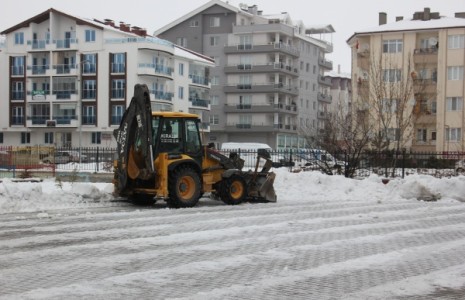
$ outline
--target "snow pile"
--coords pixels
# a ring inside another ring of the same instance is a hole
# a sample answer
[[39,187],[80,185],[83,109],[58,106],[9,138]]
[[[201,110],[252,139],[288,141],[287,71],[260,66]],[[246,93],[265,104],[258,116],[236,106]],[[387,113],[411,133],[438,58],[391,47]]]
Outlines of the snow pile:
[[[274,169],[276,174],[275,189],[279,202],[324,201],[336,201],[340,202],[349,201],[368,200],[376,202],[387,201],[421,200],[428,201],[460,201],[465,202],[465,177],[461,176],[441,179],[425,175],[411,175],[403,179],[398,178],[389,180],[387,184],[382,184],[382,177],[374,175],[364,179],[349,179],[342,176],[330,176],[317,172],[305,172],[293,173],[284,168]],[[111,205],[111,201],[115,200],[112,194],[113,188],[112,183],[105,183],[57,182],[51,178],[40,182],[15,182],[4,178],[0,186],[0,213],[41,211],[49,209],[58,209],[78,207],[87,207],[103,205]]]

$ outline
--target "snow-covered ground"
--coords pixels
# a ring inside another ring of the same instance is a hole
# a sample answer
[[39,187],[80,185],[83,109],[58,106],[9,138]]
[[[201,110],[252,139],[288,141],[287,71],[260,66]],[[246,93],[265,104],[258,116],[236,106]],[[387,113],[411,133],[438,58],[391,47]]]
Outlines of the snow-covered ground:
[[203,198],[196,208],[173,210],[165,208],[163,203],[157,203],[153,209],[141,209],[115,200],[111,195],[112,185],[108,183],[58,182],[50,179],[39,182],[16,182],[4,178],[0,184],[0,291],[0,299],[163,299],[172,298],[195,299],[465,299],[465,176],[438,179],[424,175],[412,175],[402,179],[391,179],[386,185],[378,175],[359,180],[310,172],[290,173],[284,168],[276,169],[275,187],[278,203],[229,206]]
[[[272,170],[277,174],[275,184],[276,193],[280,202],[301,202],[303,197],[306,201],[318,200],[344,202],[354,200],[366,199],[372,201],[403,201],[415,199],[426,200],[432,200],[429,198],[438,198],[442,201],[465,201],[465,176],[461,176],[441,179],[426,175],[411,175],[403,179],[391,179],[387,185],[382,184],[382,178],[376,175],[363,179],[348,179],[341,176],[329,176],[316,172],[309,172],[291,173],[285,167]],[[53,209],[92,207],[104,205],[111,205],[113,187],[111,183],[58,182],[53,179],[46,179],[41,182],[19,182],[5,177],[0,184],[0,213],[41,211]]]

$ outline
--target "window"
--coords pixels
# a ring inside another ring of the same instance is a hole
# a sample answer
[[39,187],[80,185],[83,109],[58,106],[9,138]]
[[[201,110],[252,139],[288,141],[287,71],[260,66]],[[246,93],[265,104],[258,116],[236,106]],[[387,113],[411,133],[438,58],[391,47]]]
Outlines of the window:
[[83,80],[82,83],[82,99],[91,99],[95,100],[96,98],[96,88],[97,88],[96,84],[96,80]]
[[4,140],[4,137],[3,132],[0,132],[0,144],[3,144]]
[[417,129],[416,141],[417,140],[419,142],[426,142],[427,140],[427,129]]
[[210,20],[210,27],[219,27],[220,25],[220,18],[218,17],[211,17]]
[[431,139],[432,141],[436,141],[436,131],[432,131],[431,134]]
[[187,38],[183,37],[177,37],[176,40],[176,44],[182,47],[187,47]]
[[23,56],[20,56],[16,57],[12,57],[12,71],[11,69],[12,75],[24,75],[24,71],[25,59]]
[[312,90],[315,91],[316,91],[316,85],[314,82],[313,85]]
[[237,108],[246,109],[250,109],[251,107],[252,100],[252,96],[250,95],[240,95],[239,98],[239,107]]
[[118,125],[121,123],[122,117],[124,113],[125,109],[124,105],[112,105],[111,108],[111,125]]
[[92,132],[91,141],[92,144],[101,144],[101,132]]
[[300,70],[303,70],[304,66],[304,62],[302,61],[300,61]]
[[463,66],[450,66],[452,67],[448,67],[448,80],[463,80]]
[[85,30],[85,42],[95,42],[96,38],[96,31],[94,30]]
[[399,141],[400,137],[400,129],[398,128],[388,128],[386,132],[386,136],[385,138],[390,141]]
[[237,127],[242,128],[250,128],[252,123],[252,115],[248,114],[246,115],[239,115],[239,122]]
[[124,79],[114,79],[112,80],[111,97],[113,98],[120,99],[124,99],[125,97],[125,85],[126,83]]
[[30,132],[21,132],[21,144],[29,144],[30,142]]
[[126,54],[124,53],[115,53],[111,55],[111,72],[114,73],[124,73],[125,71],[125,64]]
[[180,86],[178,88],[178,99],[183,99],[184,97],[184,87]]
[[381,102],[382,113],[395,113],[397,110],[397,106],[398,108],[399,101],[395,99],[382,99]]
[[465,35],[451,35],[449,36],[448,37],[448,48],[451,49],[461,49],[465,48]]
[[23,125],[24,123],[24,108],[20,106],[15,106],[13,107],[12,108],[12,112],[11,119],[12,117],[11,124],[14,125]]
[[383,72],[383,78],[384,82],[400,82],[401,80],[401,70],[399,69],[384,69]]
[[253,68],[252,67],[252,57],[249,55],[241,55],[240,58],[240,64],[238,65],[238,69],[242,69],[244,70]]
[[306,72],[309,72],[310,68],[310,64],[308,63],[306,63]]
[[83,57],[82,72],[84,74],[94,74],[96,73],[96,69],[97,55],[95,54],[84,54]]
[[183,76],[184,74],[184,65],[183,63],[179,63],[179,67],[178,72],[180,76]]
[[209,121],[211,125],[218,125],[219,123],[219,116],[215,114],[216,115],[210,115],[209,117]]
[[250,35],[240,35],[239,38],[239,42],[238,49],[252,49],[252,36]]
[[211,105],[218,105],[219,103],[219,96],[215,95],[213,95],[210,97],[210,101]]
[[14,100],[25,100],[24,83],[25,82],[19,81],[13,81],[11,84],[11,99]]
[[399,39],[395,39],[397,40],[384,40],[383,43],[383,53],[395,53],[402,52],[403,50],[403,41]]
[[44,143],[47,144],[53,144],[54,142],[54,133],[52,132],[45,132],[44,135]]
[[446,98],[447,111],[461,111],[462,109],[462,102],[463,102],[461,97],[450,97]]
[[219,38],[220,40],[219,36],[214,36],[210,37],[210,46],[218,46],[219,44]]
[[189,27],[199,27],[199,21],[197,20],[191,20],[189,23]]
[[219,77],[217,76],[212,76],[211,79],[211,85],[219,85]]
[[313,74],[316,74],[316,67],[314,64],[313,69]]
[[432,114],[436,114],[437,112],[437,101],[432,101],[431,104],[431,112]]
[[16,32],[14,36],[15,40],[15,45],[23,45],[24,43],[24,33],[22,32],[18,32],[17,34]]
[[92,105],[84,105],[82,109],[82,124],[85,125],[96,125],[96,106]]
[[[316,101],[313,101],[313,110],[316,110]],[[309,107],[308,103],[308,99],[307,102],[307,109]]]
[[461,141],[461,128],[446,128],[446,140],[449,141]]

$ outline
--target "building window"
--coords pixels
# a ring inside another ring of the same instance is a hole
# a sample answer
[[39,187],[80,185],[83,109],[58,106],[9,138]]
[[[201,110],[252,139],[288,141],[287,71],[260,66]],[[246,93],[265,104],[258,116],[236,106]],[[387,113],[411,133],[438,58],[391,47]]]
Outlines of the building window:
[[25,82],[19,81],[13,81],[11,84],[11,99],[14,100],[25,100],[24,83]]
[[96,106],[92,105],[84,105],[82,109],[82,119],[81,123],[84,125],[96,125]]
[[398,53],[403,51],[403,41],[399,39],[395,39],[397,40],[384,40],[383,43],[383,53]]
[[449,141],[460,141],[461,139],[461,128],[446,128],[446,140]]
[[210,101],[211,105],[218,105],[219,103],[219,96],[215,95],[213,95],[210,97]]
[[183,63],[179,63],[179,67],[178,72],[180,76],[183,76],[184,74],[184,65]]
[[452,67],[448,67],[448,80],[463,80],[463,66],[450,66]]
[[315,91],[316,91],[316,85],[314,82],[313,85],[312,90]]
[[210,27],[219,27],[220,25],[220,18],[218,17],[211,17],[210,20]]
[[53,144],[54,142],[54,133],[52,132],[45,132],[44,135],[44,143],[47,144]]
[[432,101],[431,104],[431,112],[432,114],[436,114],[437,112],[437,101]]
[[219,116],[215,114],[216,115],[210,115],[209,117],[209,121],[211,125],[218,125],[219,123]]
[[218,46],[219,44],[219,40],[220,40],[219,36],[214,36],[210,37],[210,46]]
[[15,40],[15,45],[23,45],[24,43],[24,33],[22,32],[18,32],[17,34],[16,32],[14,36]]
[[386,132],[386,140],[393,141],[399,141],[400,137],[400,129],[398,128],[388,128]]
[[91,141],[92,144],[101,144],[101,132],[92,132]]
[[176,39],[176,44],[182,47],[187,47],[187,38],[183,37],[179,37],[177,38]]
[[309,72],[310,68],[310,64],[308,63],[306,63],[306,72]]
[[400,82],[401,80],[401,70],[399,69],[384,69],[383,72],[383,78],[384,82]]
[[436,131],[432,131],[431,134],[431,139],[432,141],[436,141]]
[[447,111],[461,111],[462,109],[462,102],[463,102],[461,97],[450,97],[446,98]]
[[183,99],[184,97],[184,87],[180,86],[178,88],[178,99]]
[[30,132],[21,132],[21,144],[29,144],[30,142]]
[[96,31],[94,30],[85,30],[85,42],[95,42],[96,40]]
[[217,76],[212,76],[211,79],[211,85],[219,85],[219,77]]
[[383,113],[395,113],[397,110],[397,106],[398,108],[399,101],[395,99],[382,99],[381,102],[381,108]]
[[419,142],[426,142],[427,140],[427,129],[417,129],[416,141],[417,140]]
[[11,119],[12,117],[11,124],[14,125],[23,125],[24,123],[24,108],[20,106],[15,106],[13,107],[12,108],[12,112]]
[[247,49],[252,49],[252,41],[253,43],[252,36],[250,35],[240,35],[239,38],[239,42],[238,49],[244,50]]
[[111,73],[125,73],[125,64],[126,54],[124,53],[115,53],[111,55]]
[[3,132],[0,132],[0,144],[3,144],[4,142],[4,136]]
[[111,108],[111,125],[118,125],[121,123],[122,117],[124,113],[125,109],[124,105],[112,105]]
[[12,75],[24,75],[24,71],[25,59],[23,56],[19,56],[17,57],[12,57],[12,67],[11,71]]
[[96,98],[96,88],[97,88],[96,84],[96,80],[83,80],[82,83],[82,99],[90,99],[95,100]]
[[316,67],[314,64],[313,69],[313,74],[316,74]]
[[191,20],[189,23],[189,27],[199,27],[199,21],[197,20]]
[[448,37],[448,48],[451,49],[461,49],[465,48],[465,35],[451,35],[449,36]]
[[112,99],[124,99],[125,97],[125,85],[126,83],[124,79],[113,79],[112,82],[111,95]]

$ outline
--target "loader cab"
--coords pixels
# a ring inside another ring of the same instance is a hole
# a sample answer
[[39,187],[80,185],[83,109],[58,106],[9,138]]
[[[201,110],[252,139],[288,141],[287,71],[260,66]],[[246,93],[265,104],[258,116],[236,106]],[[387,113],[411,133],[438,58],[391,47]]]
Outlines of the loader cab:
[[161,114],[156,114],[152,116],[153,149],[154,155],[154,159],[159,155],[157,154],[166,152],[170,154],[185,154],[190,156],[201,163],[202,155],[202,148],[199,129],[199,120],[196,115],[181,113],[170,113],[166,112]]

